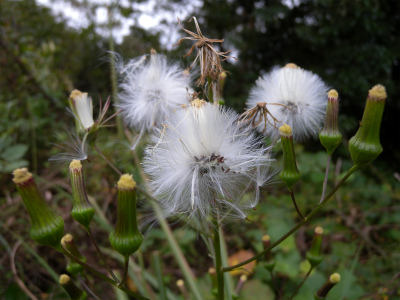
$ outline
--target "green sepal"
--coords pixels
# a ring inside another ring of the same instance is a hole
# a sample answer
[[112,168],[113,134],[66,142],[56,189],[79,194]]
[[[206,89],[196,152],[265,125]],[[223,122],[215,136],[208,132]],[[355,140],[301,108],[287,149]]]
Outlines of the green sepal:
[[306,257],[312,267],[315,267],[320,264],[323,260],[323,256],[321,255],[313,255],[312,253],[308,252],[306,253]]
[[[84,271],[84,267],[76,262],[75,261],[71,261],[67,264],[66,268],[67,272],[73,275],[76,275]],[[87,260],[86,257],[81,257],[80,260],[85,263],[86,263]]]
[[339,132],[338,132],[334,135],[330,134],[323,130],[319,135],[320,141],[321,143],[327,151],[328,156],[329,155],[333,155],[332,154],[334,151],[340,144],[342,140],[342,134]]
[[272,272],[274,270],[276,263],[276,261],[274,260],[269,260],[271,261],[266,261],[265,263],[265,267],[268,271]]
[[385,100],[379,100],[368,97],[363,116],[360,126],[356,134],[349,140],[349,149],[354,165],[362,165],[371,162],[377,158],[383,150],[380,141],[380,127],[385,104]]
[[293,136],[288,137],[284,136],[281,136],[281,141],[283,153],[283,168],[280,174],[280,178],[291,192],[293,186],[300,178],[300,172],[297,168],[295,155],[293,141]]
[[141,245],[143,240],[143,236],[140,232],[137,225],[136,206],[136,189],[130,190],[118,189],[118,195],[117,222],[115,230],[110,234],[109,239],[112,246],[115,250],[125,257],[129,256],[138,250]]

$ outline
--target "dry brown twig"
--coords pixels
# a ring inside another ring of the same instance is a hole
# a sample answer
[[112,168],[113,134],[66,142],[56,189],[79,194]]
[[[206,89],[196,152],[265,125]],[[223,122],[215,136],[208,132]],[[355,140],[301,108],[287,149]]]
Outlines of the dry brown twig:
[[197,34],[184,28],[178,18],[179,25],[184,31],[190,35],[189,37],[184,37],[179,40],[174,46],[178,45],[184,40],[191,40],[195,41],[195,43],[184,57],[190,55],[197,46],[198,50],[198,53],[195,59],[189,68],[190,70],[196,62],[199,61],[200,67],[201,76],[196,82],[198,86],[205,84],[205,80],[208,76],[214,81],[218,80],[219,75],[224,71],[220,61],[225,61],[226,59],[231,58],[238,60],[234,57],[227,54],[231,52],[231,50],[224,52],[218,51],[214,48],[213,43],[221,43],[225,40],[221,39],[210,39],[205,37],[202,33],[200,29],[196,18],[192,17],[188,22],[189,22],[193,19],[195,23]]

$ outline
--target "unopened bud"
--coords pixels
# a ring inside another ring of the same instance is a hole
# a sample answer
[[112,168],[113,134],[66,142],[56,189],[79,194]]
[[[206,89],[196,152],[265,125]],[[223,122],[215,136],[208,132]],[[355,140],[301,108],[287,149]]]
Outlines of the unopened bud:
[[335,285],[339,283],[341,279],[340,274],[336,273],[335,273],[330,276],[330,277],[324,284],[315,294],[314,300],[324,300],[329,292]]
[[137,251],[142,243],[143,237],[138,228],[136,210],[136,182],[133,180],[132,175],[126,174],[122,175],[118,183],[118,196],[117,219],[116,229],[109,235],[110,242],[113,248],[125,257],[130,255]]
[[[81,261],[86,263],[87,260],[86,257],[82,256],[74,242],[73,236],[70,234],[66,234],[61,240],[61,244],[64,249],[65,249]],[[83,266],[72,260],[71,261],[68,257],[68,263],[66,268],[67,270],[70,274],[75,275],[83,271],[84,270]]]
[[80,160],[74,160],[70,163],[69,170],[70,176],[74,202],[72,211],[71,212],[72,217],[79,223],[87,229],[89,229],[89,227],[94,215],[94,208],[90,203],[87,196],[82,167]]
[[[264,256],[265,264],[266,269],[272,272],[275,266],[276,262],[273,257],[271,251],[267,251]],[[264,250],[270,247],[271,244],[270,237],[269,235],[264,235],[262,238],[263,246]]]
[[280,177],[290,191],[291,191],[294,184],[298,181],[300,177],[300,173],[297,168],[295,155],[293,141],[292,130],[290,126],[285,124],[279,128],[279,134],[280,132],[283,154],[283,168],[280,174]]
[[306,254],[307,259],[311,265],[313,267],[314,267],[321,263],[323,259],[323,257],[321,253],[321,246],[322,242],[323,228],[319,226],[317,226],[314,231],[314,234],[311,247],[310,249]]
[[80,289],[74,284],[69,276],[65,274],[64,274],[60,276],[59,282],[60,284],[68,294],[71,300],[83,300],[87,299],[87,295],[86,292]]
[[31,222],[30,237],[40,244],[54,248],[59,251],[61,251],[60,241],[64,233],[64,220],[54,212],[48,205],[40,193],[38,189],[31,173],[29,173],[27,168],[15,169],[13,173],[14,176],[13,181],[16,185],[18,191],[29,214]]
[[324,126],[323,130],[320,132],[319,136],[321,144],[326,148],[328,155],[331,155],[341,142],[342,136],[338,128],[338,115],[339,107],[338,94],[336,90],[330,90],[328,93],[328,101],[326,110],[326,114]]
[[93,119],[93,109],[92,100],[87,93],[83,93],[78,90],[73,90],[69,98],[70,107],[77,121],[77,126],[79,130],[86,131],[90,131],[92,127],[95,123]]
[[176,284],[179,289],[183,295],[185,299],[189,299],[189,295],[187,290],[186,289],[184,282],[182,279],[178,279],[180,280],[177,280]]
[[242,274],[239,279],[238,283],[235,290],[235,291],[238,296],[242,288],[244,283],[247,281],[248,277],[246,274]]
[[381,85],[375,85],[369,92],[364,112],[360,126],[356,134],[349,140],[349,148],[354,165],[364,164],[375,160],[383,150],[379,139],[381,121],[387,96],[385,87]]

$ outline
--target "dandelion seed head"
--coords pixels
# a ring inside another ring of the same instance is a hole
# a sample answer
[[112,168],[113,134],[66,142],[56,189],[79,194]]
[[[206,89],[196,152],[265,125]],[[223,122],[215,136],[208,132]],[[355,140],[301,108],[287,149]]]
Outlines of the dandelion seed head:
[[120,62],[117,68],[120,75],[120,88],[121,92],[118,96],[120,101],[118,107],[122,109],[121,114],[128,126],[140,130],[149,130],[155,125],[161,124],[164,120],[173,110],[181,107],[181,105],[188,102],[187,97],[189,91],[191,91],[190,84],[191,79],[190,73],[185,72],[177,63],[168,63],[166,57],[153,51],[149,58],[145,56],[141,58],[129,61],[126,65]]
[[[183,214],[205,221],[216,216],[217,210],[223,220],[246,219],[246,211],[257,204],[259,198],[256,192],[259,183],[263,180],[258,173],[262,167],[271,167],[273,158],[267,152],[269,148],[264,147],[261,140],[255,136],[250,126],[243,126],[237,122],[237,114],[220,106],[207,103],[200,106],[192,106],[178,111],[168,119],[162,129],[158,128],[151,136],[152,144],[146,147],[143,166],[150,179],[150,188],[155,196],[160,199],[160,206],[165,217]],[[248,197],[249,192],[252,196]]]
[[[323,123],[326,109],[328,86],[316,75],[309,71],[301,69],[294,64],[289,64],[283,68],[274,70],[267,75],[258,79],[255,85],[250,92],[250,96],[247,102],[247,107],[250,109],[256,106],[258,102],[265,102],[270,114],[278,121],[277,125],[289,124],[293,131],[293,137],[297,142],[318,134]],[[276,138],[279,134],[279,130],[273,126],[266,126],[266,134]],[[264,130],[263,122],[257,126],[260,131]]]

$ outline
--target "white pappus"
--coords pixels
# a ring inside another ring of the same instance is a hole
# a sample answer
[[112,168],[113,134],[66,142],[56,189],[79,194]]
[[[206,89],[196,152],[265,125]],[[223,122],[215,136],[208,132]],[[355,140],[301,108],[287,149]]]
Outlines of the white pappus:
[[238,115],[231,110],[199,100],[195,100],[190,107],[178,111],[167,120],[163,127],[155,130],[151,137],[153,143],[146,148],[143,165],[145,171],[150,177],[150,188],[155,196],[160,199],[159,204],[165,217],[176,216],[180,214],[185,214],[203,221],[209,220],[216,217],[217,213],[222,220],[246,219],[246,210],[255,207],[259,200],[259,187],[268,182],[272,174],[260,174],[260,170],[270,171],[270,167],[273,161],[270,154],[271,149],[263,146],[262,140],[256,137],[251,127],[238,122]]
[[168,63],[166,57],[157,53],[152,49],[150,57],[144,56],[131,60],[126,64],[121,63],[117,65],[117,70],[120,76],[120,82],[119,86],[121,91],[118,96],[120,102],[117,106],[122,109],[121,114],[129,127],[134,128],[142,133],[151,129],[155,125],[161,124],[170,113],[175,109],[180,108],[182,104],[188,103],[188,91],[190,88],[190,73],[186,72],[176,63]]
[[256,107],[258,103],[265,102],[270,115],[276,119],[276,123],[273,121],[265,127],[264,121],[260,123],[257,128],[261,131],[265,130],[267,134],[274,138],[279,136],[278,127],[284,124],[288,124],[293,129],[293,137],[297,142],[318,134],[324,119],[327,102],[327,98],[328,86],[323,82],[319,76],[309,71],[300,68],[293,64],[289,64],[284,67],[274,70],[265,76],[258,79],[255,85],[251,90],[247,105],[248,109]]

